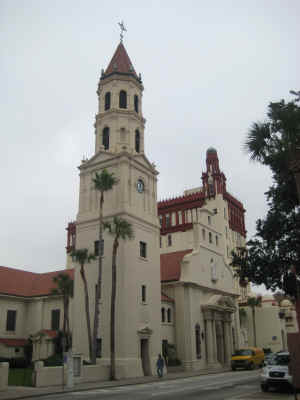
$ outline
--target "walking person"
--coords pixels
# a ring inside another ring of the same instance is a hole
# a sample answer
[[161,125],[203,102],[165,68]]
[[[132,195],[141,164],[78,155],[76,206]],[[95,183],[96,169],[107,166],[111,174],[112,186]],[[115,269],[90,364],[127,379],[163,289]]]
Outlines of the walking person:
[[157,374],[159,378],[162,378],[163,376],[164,360],[161,355],[160,353],[158,356],[157,364],[156,362],[157,370]]

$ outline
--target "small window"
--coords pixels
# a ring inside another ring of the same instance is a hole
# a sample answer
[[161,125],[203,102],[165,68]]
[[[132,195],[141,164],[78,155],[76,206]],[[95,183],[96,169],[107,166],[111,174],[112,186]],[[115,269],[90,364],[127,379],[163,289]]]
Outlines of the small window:
[[126,91],[122,90],[121,89],[119,96],[119,108],[121,108],[126,109],[127,107],[127,95]]
[[209,232],[209,243],[212,243],[212,234],[213,233]]
[[139,111],[139,99],[137,95],[135,95],[134,98],[134,108],[136,113],[140,112]]
[[7,316],[6,327],[6,331],[15,331],[16,329],[16,317],[17,311],[15,310],[7,310]]
[[141,289],[141,293],[142,301],[144,304],[146,301],[146,285],[142,285]]
[[166,221],[165,219],[166,223],[166,227],[170,227],[171,223],[170,224],[171,220],[170,222],[170,216],[168,213],[166,216]]
[[169,324],[171,321],[171,315],[172,317],[171,313],[171,309],[169,308],[168,307],[167,314],[167,320]]
[[224,207],[224,219],[227,219],[226,207],[225,209]]
[[138,154],[140,151],[140,135],[139,130],[136,130],[135,133],[135,150]]
[[172,235],[169,234],[168,237],[168,245],[169,247],[172,246]]
[[227,257],[229,257],[229,247],[227,245]]
[[102,143],[103,145],[105,150],[108,150],[109,148],[109,128],[107,127],[106,126],[103,130],[102,139]]
[[105,110],[109,110],[111,105],[111,94],[112,93],[108,92],[105,95]]
[[206,233],[205,229],[202,229],[202,238],[205,242],[206,238]]
[[160,226],[162,226],[162,216],[160,214],[159,219]]
[[159,245],[160,243],[160,248],[162,248],[162,237],[160,235]]
[[140,241],[140,257],[145,258],[147,257],[147,246],[145,242]]
[[102,356],[102,340],[101,338],[97,338],[96,341],[96,356],[97,358],[101,358]]
[[228,238],[228,229],[226,225],[225,230],[226,238]]
[[[94,242],[94,254],[96,257],[99,256],[99,240],[98,240]],[[101,246],[101,256],[105,255],[104,254],[104,239],[102,239]]]
[[218,246],[218,238],[217,234],[215,238],[216,240],[216,246]]
[[161,308],[161,322],[163,322],[164,324],[165,320],[165,308]]
[[60,322],[60,309],[55,309],[51,311],[51,329],[54,330],[59,330]]
[[211,225],[211,216],[208,216],[208,225]]

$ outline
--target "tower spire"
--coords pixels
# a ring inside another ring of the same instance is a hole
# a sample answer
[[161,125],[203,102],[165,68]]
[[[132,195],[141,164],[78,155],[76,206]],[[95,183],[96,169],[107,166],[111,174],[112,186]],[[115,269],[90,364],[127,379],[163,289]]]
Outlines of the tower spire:
[[126,29],[123,21],[119,22],[118,25],[119,25],[121,30],[120,35],[120,41],[122,44],[123,40],[123,36],[124,38],[123,32],[127,32],[127,29]]

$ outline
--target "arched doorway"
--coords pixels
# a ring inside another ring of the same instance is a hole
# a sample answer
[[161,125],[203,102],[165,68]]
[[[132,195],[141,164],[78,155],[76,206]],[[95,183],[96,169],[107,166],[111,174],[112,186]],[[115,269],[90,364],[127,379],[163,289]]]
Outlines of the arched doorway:
[[144,377],[145,376],[151,376],[152,374],[151,366],[150,353],[150,338],[152,334],[152,330],[150,328],[146,327],[138,331],[139,341],[140,347],[140,351],[141,365]]

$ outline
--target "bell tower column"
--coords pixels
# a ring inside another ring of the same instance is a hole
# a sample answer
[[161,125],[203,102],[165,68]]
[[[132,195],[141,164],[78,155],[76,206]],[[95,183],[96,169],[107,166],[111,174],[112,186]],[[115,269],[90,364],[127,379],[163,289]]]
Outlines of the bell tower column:
[[[144,135],[145,121],[142,114],[142,98],[143,88],[141,77],[137,75],[121,40],[106,70],[102,71],[98,87],[98,110],[95,123],[95,155],[80,165],[80,180],[79,209],[76,222],[76,249],[86,248],[93,254],[99,235],[99,194],[93,189],[93,180],[95,173],[105,169],[118,179],[118,184],[104,194],[103,221],[110,221],[116,216],[126,219],[132,226],[134,233],[134,239],[130,241],[120,240],[117,257],[116,333],[116,364],[117,378],[135,377],[155,372],[155,363],[158,355],[161,351],[161,332],[160,311],[161,301],[159,239],[160,231],[157,212],[157,172],[154,165],[147,158],[144,152]],[[113,238],[105,231],[102,276],[102,293],[98,342],[101,343],[102,357],[97,362],[103,365],[104,371],[110,361],[110,317],[111,273]],[[75,267],[75,276],[74,307],[78,316],[82,316],[76,320],[74,330],[74,350],[88,356],[87,336],[86,331],[83,287],[78,265]],[[90,310],[94,310],[95,286],[98,274],[98,259],[89,264],[86,268],[90,297]]]

